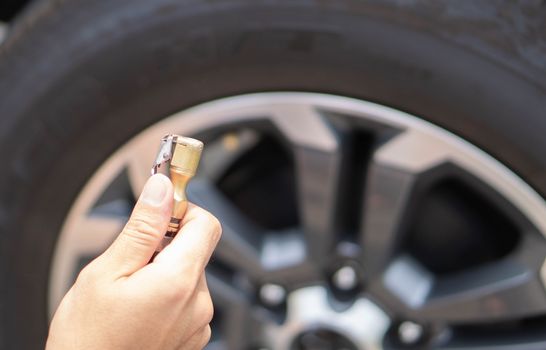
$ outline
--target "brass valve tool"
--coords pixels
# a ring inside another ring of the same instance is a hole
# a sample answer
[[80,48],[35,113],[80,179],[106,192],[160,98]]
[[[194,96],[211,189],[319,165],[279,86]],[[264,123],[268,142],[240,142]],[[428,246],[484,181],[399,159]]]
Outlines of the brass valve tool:
[[196,173],[203,148],[203,142],[192,138],[169,134],[162,138],[159,151],[151,171],[152,175],[157,173],[162,164],[169,163],[168,173],[173,185],[174,192],[173,205],[173,209],[169,225],[166,233],[158,249],[158,252],[170,243],[179,231],[182,219],[187,209],[188,203],[186,195],[186,188],[190,180]]

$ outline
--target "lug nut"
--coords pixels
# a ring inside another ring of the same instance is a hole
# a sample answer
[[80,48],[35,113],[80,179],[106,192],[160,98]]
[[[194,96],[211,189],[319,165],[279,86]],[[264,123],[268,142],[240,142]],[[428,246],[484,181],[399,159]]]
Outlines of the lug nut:
[[335,272],[332,277],[332,282],[337,289],[344,291],[349,291],[356,287],[358,283],[358,277],[357,273],[353,267],[347,265],[342,267]]
[[398,336],[402,344],[410,345],[414,344],[418,342],[422,339],[424,332],[424,327],[417,323],[410,321],[403,321],[398,327]]
[[268,283],[263,285],[260,289],[259,296],[263,303],[269,306],[273,307],[281,305],[285,301],[286,295],[286,290],[281,286],[277,284]]

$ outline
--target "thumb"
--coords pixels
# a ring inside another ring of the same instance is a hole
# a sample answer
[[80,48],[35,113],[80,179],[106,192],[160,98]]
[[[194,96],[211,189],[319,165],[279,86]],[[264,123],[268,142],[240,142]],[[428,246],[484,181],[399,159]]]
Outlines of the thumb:
[[159,243],[162,239],[166,231],[171,216],[173,193],[172,184],[166,176],[160,174],[156,174],[149,178],[138,201],[137,202],[129,220],[121,233],[103,255],[109,265],[109,269],[117,274],[124,276],[130,275],[143,267],[148,263]]

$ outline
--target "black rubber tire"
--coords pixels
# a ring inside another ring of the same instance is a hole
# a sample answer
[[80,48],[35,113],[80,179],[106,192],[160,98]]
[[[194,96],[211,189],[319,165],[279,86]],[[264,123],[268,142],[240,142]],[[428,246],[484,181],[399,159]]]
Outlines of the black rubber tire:
[[0,349],[37,349],[43,347],[47,332],[46,295],[51,254],[63,219],[80,189],[96,168],[118,147],[143,128],[178,110],[212,99],[249,92],[288,90],[323,92],[356,97],[404,110],[429,120],[460,135],[491,153],[519,174],[542,194],[546,194],[546,74],[546,27],[544,2],[530,2],[371,1],[355,0],[317,1],[225,0],[219,1],[143,0],[121,1],[99,0],[40,1],[23,16],[0,49],[0,158],[4,163],[0,184]]

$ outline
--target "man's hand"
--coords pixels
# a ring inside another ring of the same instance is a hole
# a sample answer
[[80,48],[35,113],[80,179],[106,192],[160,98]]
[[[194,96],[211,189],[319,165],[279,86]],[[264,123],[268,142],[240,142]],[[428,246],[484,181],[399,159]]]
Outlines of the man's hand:
[[170,218],[173,194],[172,184],[164,175],[155,175],[149,179],[131,216],[123,231],[106,251],[82,270],[75,283],[62,301],[52,321],[46,349],[50,350],[67,349],[202,349],[209,341],[211,332],[209,324],[213,314],[213,308],[204,273],[204,269],[221,235],[221,227],[217,219],[206,211],[196,206],[190,205],[182,223],[182,228],[171,244],[158,254],[152,263],[148,263],[165,232]]

